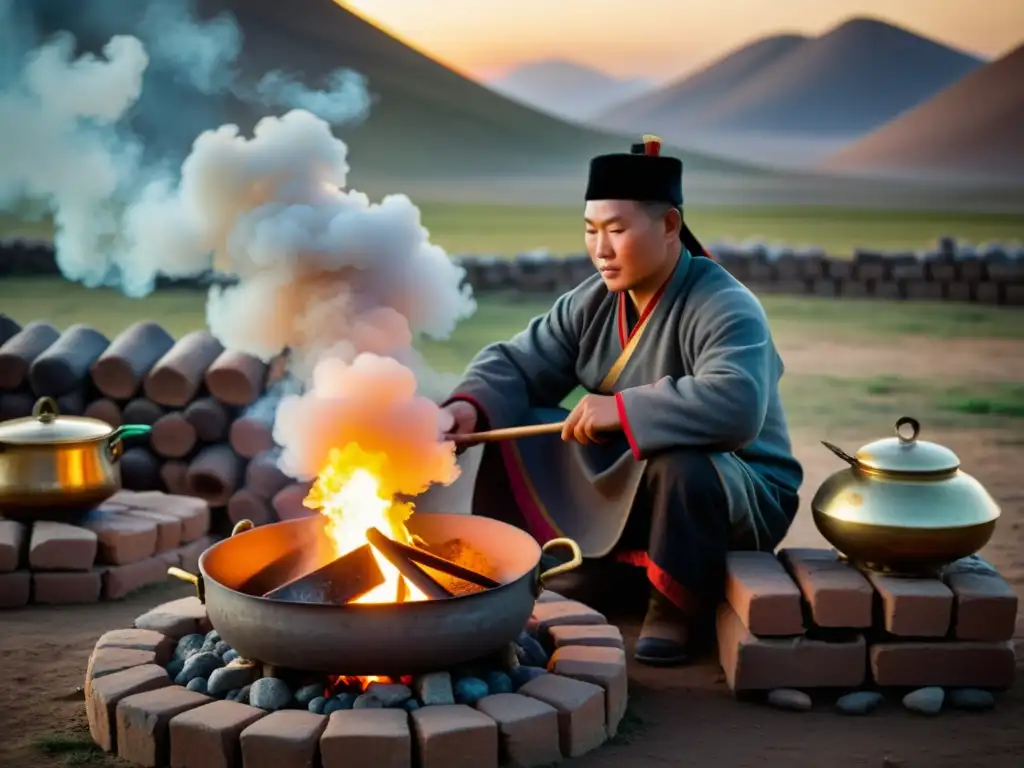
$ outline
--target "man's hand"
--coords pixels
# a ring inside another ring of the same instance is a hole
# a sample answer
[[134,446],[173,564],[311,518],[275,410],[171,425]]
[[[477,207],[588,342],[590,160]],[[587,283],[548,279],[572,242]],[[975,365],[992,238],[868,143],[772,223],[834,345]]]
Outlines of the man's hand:
[[622,427],[614,395],[608,396],[589,394],[585,395],[565,420],[561,435],[564,442],[573,439],[582,444],[603,442],[602,432],[618,431]]
[[[442,413],[448,416],[450,422],[445,431],[447,435],[459,435],[468,434],[476,431],[479,417],[476,407],[467,401],[456,400],[442,407]],[[464,448],[460,448],[456,451],[461,453]]]

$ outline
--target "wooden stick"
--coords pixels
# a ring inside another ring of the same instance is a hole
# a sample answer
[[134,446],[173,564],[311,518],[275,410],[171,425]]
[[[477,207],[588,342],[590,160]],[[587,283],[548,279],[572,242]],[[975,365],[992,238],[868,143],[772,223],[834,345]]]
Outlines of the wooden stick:
[[560,433],[564,425],[564,422],[551,423],[505,428],[473,433],[449,435],[445,438],[459,445],[468,446],[505,440]]
[[410,560],[421,565],[440,571],[454,577],[486,589],[491,589],[499,587],[501,583],[444,558],[440,557],[416,547],[409,546],[397,541],[392,541],[393,546]]
[[435,600],[453,597],[451,593],[413,562],[396,546],[394,541],[375,528],[370,527],[365,533],[367,541],[385,557],[401,574],[413,586],[417,588],[426,595],[428,599]]

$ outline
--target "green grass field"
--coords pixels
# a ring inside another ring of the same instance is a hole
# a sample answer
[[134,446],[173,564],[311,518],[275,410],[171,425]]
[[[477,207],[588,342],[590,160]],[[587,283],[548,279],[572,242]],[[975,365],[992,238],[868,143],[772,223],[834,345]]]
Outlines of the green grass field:
[[[750,238],[793,246],[815,245],[838,257],[849,254],[858,246],[890,250],[916,250],[930,247],[939,236],[948,235],[971,242],[1024,240],[1024,215],[954,212],[877,211],[850,209],[784,207],[774,208],[691,208],[686,215],[698,237],[707,243],[717,240],[741,241]],[[430,230],[432,240],[451,253],[486,253],[507,255],[543,247],[557,253],[580,252],[583,248],[582,207],[494,205],[468,205],[420,202],[423,223]],[[7,235],[52,236],[49,221],[27,221],[0,216],[0,237]]]

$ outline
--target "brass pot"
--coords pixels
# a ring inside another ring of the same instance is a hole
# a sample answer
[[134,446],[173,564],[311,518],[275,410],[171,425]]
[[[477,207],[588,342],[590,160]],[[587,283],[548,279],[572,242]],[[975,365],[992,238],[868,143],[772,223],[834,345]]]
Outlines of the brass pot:
[[15,520],[47,519],[52,520],[67,519],[94,508],[121,489],[119,460],[124,453],[124,439],[149,434],[150,426],[126,425],[114,428],[101,420],[83,417],[60,416],[56,402],[46,396],[36,402],[31,417],[10,420],[0,423],[0,515]]
[[[912,573],[933,570],[960,558],[974,554],[990,540],[1001,510],[979,482],[960,469],[960,460],[952,450],[937,444],[919,440],[920,425],[914,418],[902,417],[895,423],[896,436],[866,444],[853,457],[831,443],[822,443],[851,466],[828,477],[813,497],[812,508],[815,524],[824,537],[851,560],[873,569]],[[909,437],[902,434],[905,427],[910,427]]]

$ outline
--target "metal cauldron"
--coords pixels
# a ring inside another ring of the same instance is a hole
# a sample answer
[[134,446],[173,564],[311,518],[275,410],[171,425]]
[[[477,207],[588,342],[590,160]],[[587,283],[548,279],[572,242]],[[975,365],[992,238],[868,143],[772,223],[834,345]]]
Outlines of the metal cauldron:
[[[828,477],[811,501],[814,521],[824,537],[850,559],[871,568],[904,572],[928,571],[978,552],[990,540],[1000,513],[999,507],[979,482],[960,469],[960,460],[953,451],[940,445],[918,439],[921,425],[913,418],[903,416],[895,424],[896,436],[867,444],[852,456],[828,442],[823,444],[851,466]],[[910,435],[902,433],[909,426]]]
[[[208,548],[199,560],[199,576],[171,568],[170,574],[194,583],[214,628],[242,657],[283,668],[348,675],[410,674],[434,671],[470,662],[506,648],[525,627],[545,580],[575,568],[583,561],[578,546],[568,538],[550,541],[542,548],[529,534],[505,523],[487,518],[462,514],[415,513],[406,523],[410,533],[435,544],[457,538],[488,556],[501,587],[445,599],[395,604],[351,604],[336,606],[265,599],[260,595],[277,585],[261,575],[273,571],[273,581],[287,580],[320,567],[333,557],[325,529],[326,518],[319,515],[255,527],[239,524],[232,536]],[[542,553],[559,546],[572,551],[572,561],[541,573],[539,567]],[[273,565],[287,562],[286,569]]]
[[115,428],[99,419],[61,415],[53,398],[43,397],[36,402],[31,416],[0,423],[0,515],[15,520],[50,519],[66,519],[93,509],[121,489],[119,460],[124,451],[124,439],[149,434],[150,427],[142,425],[126,425]]

